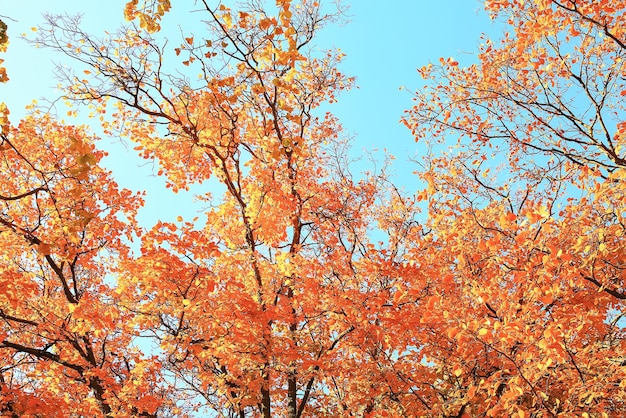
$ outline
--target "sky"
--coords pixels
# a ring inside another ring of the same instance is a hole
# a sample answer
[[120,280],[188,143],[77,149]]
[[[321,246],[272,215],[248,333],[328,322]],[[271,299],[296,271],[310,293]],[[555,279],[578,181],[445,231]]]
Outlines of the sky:
[[[353,156],[357,158],[368,151],[385,149],[396,157],[392,172],[395,182],[411,192],[420,187],[413,173],[417,168],[408,158],[419,158],[421,145],[415,143],[409,132],[399,121],[404,111],[412,106],[411,92],[419,88],[421,84],[416,69],[431,62],[437,62],[440,57],[453,57],[463,65],[474,61],[482,33],[499,35],[478,0],[390,0],[383,2],[371,0],[343,1],[349,8],[346,14],[347,23],[326,28],[314,42],[320,49],[339,48],[347,55],[340,69],[347,75],[356,77],[357,88],[339,95],[338,102],[327,108],[342,122],[345,132],[353,138]],[[34,99],[53,99],[59,96],[53,72],[54,62],[63,63],[65,57],[33,47],[18,37],[22,34],[32,38],[31,28],[43,22],[42,13],[82,14],[86,30],[99,36],[104,30],[115,31],[123,22],[124,0],[92,1],[66,0],[0,0],[0,18],[8,24],[10,41],[8,53],[3,56],[10,80],[8,84],[0,85],[0,101],[6,102],[11,112],[11,121],[15,124],[24,113],[23,108]],[[119,185],[137,190],[148,190],[147,203],[139,218],[152,223],[157,219],[173,220],[187,200],[191,202],[193,193],[174,196],[163,190],[163,181],[155,176],[156,168],[140,159],[114,139],[109,139],[106,146],[111,154],[104,161],[105,166],[112,169]],[[172,16],[164,22],[163,30],[172,32],[172,38],[180,38],[179,25],[184,25],[186,19],[195,17],[185,12],[193,0],[172,0]],[[368,168],[364,162],[354,167],[363,171]],[[80,124],[91,122],[79,117]],[[171,45],[177,45],[177,40],[172,40]]]

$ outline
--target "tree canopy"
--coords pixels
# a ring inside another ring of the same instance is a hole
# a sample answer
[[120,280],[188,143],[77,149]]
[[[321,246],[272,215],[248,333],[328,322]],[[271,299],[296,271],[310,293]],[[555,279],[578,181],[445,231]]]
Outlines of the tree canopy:
[[[11,122],[6,104],[0,103],[0,408],[4,417],[253,417],[421,416],[436,417],[609,417],[626,415],[626,364],[623,315],[626,296],[626,120],[626,0],[485,0],[485,10],[510,31],[497,38],[485,33],[473,64],[465,66],[446,58],[418,69],[424,83],[401,120],[414,135],[420,159],[414,163],[420,180],[411,191],[395,185],[385,160],[367,173],[355,173],[348,162],[349,141],[337,119],[325,108],[355,81],[340,71],[341,51],[313,48],[319,30],[342,19],[344,5],[308,0],[249,1],[241,4],[201,1],[190,4],[203,32],[180,30],[180,40],[163,36],[162,25],[171,8],[170,0],[132,0],[125,6],[126,26],[99,35],[87,32],[78,17],[47,15],[31,43],[54,50],[67,64],[58,70],[71,114],[91,114],[88,126],[71,124],[33,105],[21,121]],[[144,203],[142,192],[118,187],[115,173],[104,168],[101,137],[120,138],[154,166],[171,190],[203,189],[204,210],[195,218],[144,225],[135,216]],[[7,22],[0,22],[0,54],[8,47]],[[0,68],[0,82],[9,82],[10,68]]]

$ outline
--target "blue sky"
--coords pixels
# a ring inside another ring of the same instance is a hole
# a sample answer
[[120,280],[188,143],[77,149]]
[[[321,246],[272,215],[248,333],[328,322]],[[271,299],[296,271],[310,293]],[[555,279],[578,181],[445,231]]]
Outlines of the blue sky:
[[[421,145],[414,142],[408,130],[399,123],[402,113],[411,106],[411,91],[419,88],[421,82],[415,69],[444,57],[455,57],[462,64],[472,62],[483,32],[498,36],[498,32],[482,8],[481,2],[473,0],[390,0],[385,2],[362,0],[352,2],[347,13],[348,23],[341,26],[329,27],[322,32],[316,43],[321,50],[338,46],[347,56],[341,68],[344,73],[356,77],[358,87],[339,96],[339,101],[328,108],[340,119],[347,134],[354,137],[353,153],[355,157],[367,150],[386,149],[397,158],[393,169],[396,181],[410,192],[419,186],[411,173],[417,168],[406,162],[409,157],[419,156]],[[11,80],[7,85],[0,85],[0,100],[7,103],[11,111],[11,119],[14,124],[23,113],[23,107],[34,99],[59,97],[53,74],[53,61],[63,62],[64,57],[30,46],[18,37],[23,33],[32,36],[30,28],[43,22],[42,12],[84,14],[84,28],[97,35],[106,29],[113,31],[122,23],[125,0],[94,1],[62,0],[0,0],[0,15],[9,26],[10,43],[8,53],[3,57]],[[112,154],[105,162],[114,172],[119,183],[126,187],[149,190],[147,208],[158,207],[160,212],[143,213],[144,219],[152,221],[158,217],[173,218],[178,210],[190,196],[170,196],[166,193],[149,193],[162,187],[162,181],[153,177],[153,167],[136,158],[119,144],[109,140],[107,147]],[[173,0],[173,17],[165,23],[164,30],[172,32],[172,38],[180,36],[179,26],[188,16],[186,9],[193,1]],[[170,208],[157,202],[176,198],[177,204]],[[86,123],[90,121],[79,117],[78,123]],[[177,41],[173,39],[169,45],[176,45]]]

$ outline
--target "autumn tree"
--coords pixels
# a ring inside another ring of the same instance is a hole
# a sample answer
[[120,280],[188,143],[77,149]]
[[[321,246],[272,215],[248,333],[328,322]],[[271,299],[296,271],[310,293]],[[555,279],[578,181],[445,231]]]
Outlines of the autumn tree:
[[[77,19],[49,15],[35,42],[67,55],[85,68],[63,73],[69,100],[97,108],[105,134],[118,135],[135,143],[135,149],[146,159],[158,162],[158,174],[166,177],[168,187],[176,191],[195,185],[206,188],[206,210],[196,219],[161,222],[142,234],[140,254],[120,251],[113,302],[132,317],[130,332],[152,338],[159,362],[181,414],[212,411],[223,416],[333,416],[374,414],[392,411],[405,415],[431,408],[432,401],[415,386],[407,370],[429,372],[429,366],[420,363],[418,334],[408,334],[400,317],[418,309],[422,286],[420,281],[406,283],[405,276],[423,277],[403,260],[408,235],[420,233],[416,223],[414,202],[402,196],[388,181],[384,169],[355,178],[346,166],[346,142],[333,115],[319,111],[320,104],[335,101],[335,95],[353,83],[336,68],[343,55],[336,51],[320,52],[313,44],[317,31],[340,18],[341,12],[315,2],[280,0],[271,5],[253,0],[235,9],[202,1],[194,15],[202,25],[185,27],[178,45],[158,32],[168,15],[169,1],[129,3],[125,14],[134,21],[117,32],[100,38],[84,31]],[[387,238],[380,244],[368,235],[376,223]],[[223,192],[222,198],[212,198],[216,187]],[[400,362],[402,372],[390,372]]]
[[624,324],[622,318],[626,293],[624,186],[625,166],[625,34],[626,2],[554,1],[485,1],[486,10],[510,29],[499,42],[484,36],[476,63],[465,68],[453,59],[442,59],[438,65],[429,65],[419,70],[427,85],[415,95],[416,103],[404,119],[418,141],[451,146],[447,151],[429,153],[422,162],[422,176],[429,186],[418,197],[428,200],[432,234],[426,239],[441,252],[442,279],[428,321],[440,325],[445,342],[428,357],[440,372],[439,387],[446,413],[456,416],[622,416],[624,412]]
[[[134,345],[134,333],[128,326],[132,321],[132,313],[115,302],[117,298],[111,277],[117,266],[115,259],[128,251],[126,240],[136,230],[134,216],[142,202],[140,196],[118,188],[109,172],[100,167],[99,163],[104,154],[95,147],[96,138],[83,127],[67,126],[34,109],[15,127],[8,122],[8,110],[4,107],[3,123],[0,135],[0,204],[0,289],[0,409],[2,416],[65,417],[79,413],[83,416],[154,416],[157,406],[166,411],[170,405],[163,401],[166,389],[160,386],[161,377],[158,364],[145,357]],[[2,38],[6,45],[6,37],[3,29]]]
[[[309,0],[250,1],[230,7],[227,3],[196,2],[177,40],[162,31],[173,14],[169,0],[131,1],[126,5],[127,26],[98,35],[86,32],[78,18],[48,15],[34,42],[57,51],[73,63],[58,69],[71,115],[92,114],[93,130],[129,142],[174,192],[197,189],[203,206],[197,217],[140,226],[134,216],[142,203],[140,194],[119,188],[101,163],[104,153],[87,127],[68,125],[33,107],[26,118],[13,127],[2,105],[0,248],[1,259],[0,410],[6,416],[189,416],[207,414],[230,417],[311,416],[620,416],[624,414],[624,242],[624,12],[624,2],[560,1],[485,1],[489,14],[512,30],[497,41],[485,35],[476,64],[464,68],[451,58],[419,70],[426,81],[404,121],[427,151],[418,174],[428,187],[414,195],[394,187],[383,168],[361,176],[350,172],[348,146],[339,122],[323,109],[353,82],[337,69],[343,54],[319,49],[315,42],[318,31],[340,20],[343,9]],[[5,27],[0,25],[0,49],[6,47]],[[422,205],[428,206],[428,219],[419,213]]]

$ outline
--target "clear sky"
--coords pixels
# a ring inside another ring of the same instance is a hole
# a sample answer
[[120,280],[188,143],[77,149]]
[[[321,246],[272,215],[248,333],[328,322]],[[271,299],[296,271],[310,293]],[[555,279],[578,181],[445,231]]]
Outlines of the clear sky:
[[[354,137],[354,156],[359,155],[363,150],[386,149],[397,157],[394,171],[396,180],[409,191],[415,188],[414,165],[405,163],[407,159],[420,154],[419,145],[414,142],[408,130],[398,123],[402,113],[412,105],[410,91],[419,88],[421,82],[415,69],[444,57],[455,57],[462,64],[472,62],[482,33],[500,35],[482,8],[479,0],[354,0],[343,4],[350,5],[347,15],[348,23],[342,26],[328,27],[315,42],[322,49],[338,46],[347,56],[341,71],[356,78],[358,88],[338,96],[338,103],[328,108],[340,119],[346,132]],[[9,25],[10,46],[4,57],[10,81],[5,85],[0,85],[0,100],[7,103],[11,112],[11,121],[15,124],[23,113],[23,107],[34,99],[58,97],[53,76],[53,61],[62,63],[65,58],[45,50],[33,48],[18,37],[23,33],[32,36],[30,28],[42,23],[42,12],[84,14],[84,28],[97,35],[106,29],[113,31],[122,23],[125,0],[91,1],[67,0],[0,0],[0,16]],[[153,177],[153,167],[135,158],[119,145],[111,144],[111,155],[104,163],[114,171],[120,185],[136,189],[156,190],[162,188],[162,181]],[[177,214],[176,208],[169,209],[158,200],[176,199],[178,209],[188,197],[149,193],[148,207],[158,207],[161,213],[143,213],[144,219],[152,221],[157,217],[171,218]],[[184,25],[186,18],[196,19],[185,12],[192,0],[173,0],[173,18],[165,21],[164,30],[172,31],[173,37],[180,37],[178,25]],[[178,44],[173,39],[170,45]],[[399,90],[402,85],[408,90]]]

